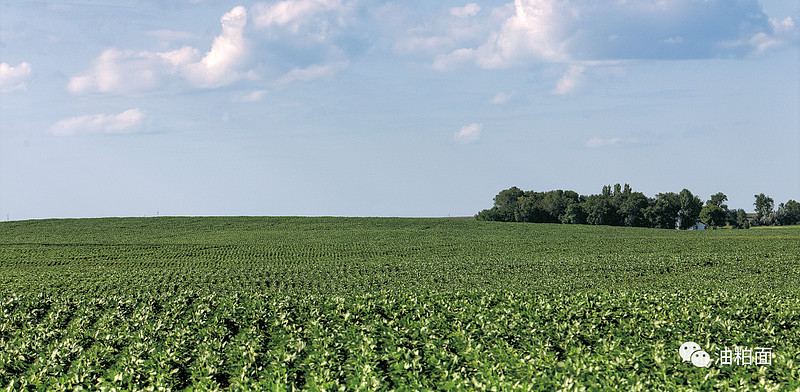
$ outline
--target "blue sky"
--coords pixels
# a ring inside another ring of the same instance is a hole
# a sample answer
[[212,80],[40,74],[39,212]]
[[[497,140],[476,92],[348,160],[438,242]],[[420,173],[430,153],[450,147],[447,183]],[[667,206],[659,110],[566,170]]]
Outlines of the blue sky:
[[489,207],[496,192],[515,185],[526,190],[572,189],[582,194],[599,193],[604,184],[626,183],[649,196],[687,188],[705,200],[718,191],[728,194],[730,207],[753,211],[754,194],[765,192],[778,203],[800,198],[800,11],[797,1],[627,0],[600,2],[585,0],[530,0],[480,2],[345,0],[227,1],[107,1],[35,2],[10,0],[0,4],[0,215],[4,219],[113,216],[209,215],[465,216]]

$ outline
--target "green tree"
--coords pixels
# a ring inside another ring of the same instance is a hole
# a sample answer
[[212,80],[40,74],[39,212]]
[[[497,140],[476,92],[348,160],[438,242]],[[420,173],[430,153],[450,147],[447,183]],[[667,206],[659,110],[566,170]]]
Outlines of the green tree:
[[728,215],[725,210],[714,204],[706,204],[702,209],[699,216],[700,220],[707,225],[712,228],[725,225]]
[[646,227],[649,223],[645,216],[645,213],[649,205],[649,200],[642,192],[629,192],[621,203],[619,210],[620,215],[622,215],[623,223],[625,226],[636,227]]
[[616,211],[610,202],[609,198],[605,195],[589,195],[581,206],[586,213],[587,217],[587,223],[594,225],[619,225],[620,220]]
[[710,199],[706,201],[706,205],[702,209],[700,213],[700,221],[713,228],[714,227],[724,226],[726,224],[731,224],[733,227],[736,219],[736,211],[730,211],[728,207],[725,203],[728,199],[724,193],[719,192],[710,196]]
[[736,210],[736,216],[735,220],[736,224],[736,227],[742,229],[749,229],[751,225],[750,223],[750,219],[748,218],[747,214],[744,209],[740,209]]
[[572,224],[587,224],[587,215],[581,204],[577,203],[573,203],[568,205],[564,214],[560,219],[561,223]]
[[675,229],[677,216],[681,206],[678,195],[672,192],[657,194],[655,199],[650,199],[650,204],[645,211],[645,218],[649,221],[650,227],[668,229]]
[[520,189],[514,186],[508,189],[502,190],[494,199],[494,206],[502,209],[505,208],[515,208],[517,205],[520,197],[524,196],[524,192]]
[[558,216],[558,221],[562,222],[564,220],[568,210],[571,205],[577,206],[583,201],[584,197],[578,194],[577,192],[569,190],[565,190],[561,195],[562,200],[563,204],[563,209]]
[[699,218],[703,203],[699,197],[695,196],[687,189],[684,189],[680,192],[679,197],[680,207],[677,220],[678,224],[678,228],[684,230],[689,228],[696,224]]
[[475,216],[476,220],[483,221],[501,221],[503,220],[497,208],[493,207],[490,209],[485,209],[479,212]]
[[728,200],[727,196],[723,193],[719,192],[711,196],[710,200],[706,201],[708,205],[714,205],[726,211],[728,210],[728,206],[724,203]]
[[515,221],[522,222],[541,223],[550,222],[550,214],[543,208],[539,195],[533,192],[526,192],[525,196],[520,198],[515,214]]
[[519,205],[519,199],[525,194],[522,190],[516,187],[511,187],[511,188],[503,190],[494,197],[494,206],[490,209],[481,211],[475,216],[477,220],[500,221],[510,222],[515,220],[515,216]]
[[777,223],[773,221],[774,200],[763,193],[754,196],[755,200],[754,205],[756,209],[756,222],[760,225],[771,225]]
[[795,225],[800,224],[800,203],[794,200],[790,200],[783,205],[783,213],[782,220],[781,224],[786,225]]
[[548,216],[544,222],[555,223],[560,222],[560,217],[564,214],[568,205],[572,201],[565,194],[564,190],[556,190],[543,193],[541,196],[540,203],[541,208],[548,212]]

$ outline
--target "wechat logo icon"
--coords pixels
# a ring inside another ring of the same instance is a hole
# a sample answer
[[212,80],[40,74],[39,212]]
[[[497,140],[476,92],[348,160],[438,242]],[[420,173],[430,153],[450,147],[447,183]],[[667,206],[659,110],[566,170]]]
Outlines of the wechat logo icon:
[[711,359],[709,355],[706,351],[702,350],[698,344],[694,342],[686,342],[681,345],[679,349],[679,353],[684,363],[690,361],[694,366],[699,367],[707,367],[711,363]]

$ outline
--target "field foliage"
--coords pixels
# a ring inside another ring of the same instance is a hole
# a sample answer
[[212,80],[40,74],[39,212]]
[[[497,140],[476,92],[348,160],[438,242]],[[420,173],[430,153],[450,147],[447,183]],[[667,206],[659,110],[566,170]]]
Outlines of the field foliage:
[[[794,390],[800,387],[800,286],[800,228],[689,232],[638,228],[486,222],[445,219],[228,217],[224,218],[123,218],[0,222],[0,385],[10,389],[67,390],[109,387],[120,390],[257,389],[371,390],[442,389],[465,390],[595,389],[658,390]],[[736,346],[773,348],[770,365],[715,365],[699,368],[681,360],[677,350],[685,341],[694,341],[714,357],[719,350]]]

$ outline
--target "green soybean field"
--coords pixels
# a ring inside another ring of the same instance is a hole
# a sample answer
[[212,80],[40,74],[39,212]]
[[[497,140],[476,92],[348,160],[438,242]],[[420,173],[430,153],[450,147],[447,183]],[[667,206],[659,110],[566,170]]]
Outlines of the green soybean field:
[[44,220],[0,222],[0,386],[6,390],[104,390],[108,391],[249,390],[389,391],[422,390],[733,390],[800,391],[800,227],[693,231],[574,225],[510,223],[424,218],[255,217],[160,217]]

